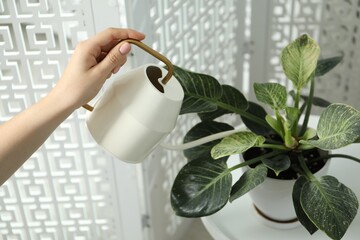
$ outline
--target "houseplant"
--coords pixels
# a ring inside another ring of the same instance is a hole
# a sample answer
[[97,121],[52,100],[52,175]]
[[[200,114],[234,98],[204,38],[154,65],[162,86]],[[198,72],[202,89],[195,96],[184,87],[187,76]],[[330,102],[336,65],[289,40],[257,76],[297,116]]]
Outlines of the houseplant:
[[[269,113],[259,104],[248,101],[240,91],[230,85],[221,85],[214,77],[204,74],[191,72],[175,66],[175,76],[180,82],[186,94],[180,114],[197,113],[201,121],[190,130],[184,138],[184,142],[190,142],[213,134],[223,136],[230,131],[231,135],[185,150],[184,155],[190,160],[179,172],[174,182],[171,192],[171,203],[176,215],[187,217],[200,217],[210,215],[218,211],[230,202],[235,200],[264,182],[267,177],[277,178],[288,177],[296,179],[292,194],[293,204],[297,217],[303,226],[312,234],[319,229],[323,231],[332,239],[341,239],[357,213],[358,201],[353,191],[332,176],[315,177],[313,173],[318,170],[314,165],[324,165],[329,158],[340,157],[360,162],[357,157],[341,154],[331,154],[331,150],[357,142],[360,135],[360,112],[349,105],[338,103],[332,103],[314,96],[314,89],[316,77],[322,76],[338,64],[343,57],[335,57],[318,60],[320,53],[319,45],[308,35],[304,34],[282,49],[281,62],[285,75],[291,82],[294,89],[288,93],[285,87],[277,83],[254,83],[254,89],[257,100],[271,108]],[[245,131],[234,131],[232,125],[214,120],[228,113],[236,113],[247,127]],[[316,130],[308,127],[309,118],[313,105],[323,107]],[[234,154],[250,155],[247,160],[229,168],[226,163],[228,156]],[[232,187],[231,171],[246,166],[251,166]],[[308,86],[309,92],[305,96],[305,91]],[[316,157],[307,157],[309,153]]]

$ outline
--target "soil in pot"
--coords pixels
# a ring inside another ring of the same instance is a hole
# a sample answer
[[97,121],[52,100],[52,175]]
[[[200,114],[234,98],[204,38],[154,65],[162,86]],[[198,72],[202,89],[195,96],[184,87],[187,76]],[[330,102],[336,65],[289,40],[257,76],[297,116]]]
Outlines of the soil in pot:
[[[269,170],[267,176],[270,178],[288,180],[293,180],[297,179],[301,170],[299,163],[296,157],[296,152],[288,152],[284,154],[286,154],[290,157],[291,164],[290,168],[282,172],[277,176],[273,170]],[[327,159],[316,161],[308,161],[308,159],[314,159],[328,154],[328,152],[320,149],[313,149],[309,150],[303,151],[303,155],[307,165],[309,169],[312,173],[316,173],[322,168],[323,168],[327,160]],[[269,149],[257,148],[252,148],[242,154],[245,161],[246,161],[270,152],[273,150]],[[252,168],[256,167],[257,163],[249,166]]]

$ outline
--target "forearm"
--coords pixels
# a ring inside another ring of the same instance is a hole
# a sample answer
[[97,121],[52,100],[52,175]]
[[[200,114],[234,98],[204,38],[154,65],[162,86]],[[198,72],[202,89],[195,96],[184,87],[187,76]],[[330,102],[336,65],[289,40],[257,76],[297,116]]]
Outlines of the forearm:
[[60,91],[53,90],[43,99],[26,110],[0,126],[0,134],[1,138],[0,149],[0,186],[40,147],[54,130],[75,110],[75,106],[66,100],[66,97],[62,95]]
[[130,45],[125,42],[118,42],[122,39],[126,39],[130,38],[140,40],[144,39],[144,35],[134,30],[129,29],[110,28],[78,44],[63,75],[54,89],[42,100],[23,112],[19,114],[9,121],[0,126],[0,186],[34,153],[45,141],[54,130],[77,108],[85,104],[94,98],[106,80],[112,73],[116,73],[119,69],[126,61],[126,57],[130,50]]

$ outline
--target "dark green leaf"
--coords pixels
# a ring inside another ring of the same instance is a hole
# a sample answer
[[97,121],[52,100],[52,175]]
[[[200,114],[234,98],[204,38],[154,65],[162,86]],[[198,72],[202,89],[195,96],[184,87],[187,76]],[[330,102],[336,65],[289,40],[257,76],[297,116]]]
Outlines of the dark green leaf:
[[238,110],[245,111],[248,107],[248,103],[246,99],[242,93],[237,89],[229,85],[222,85],[222,95],[220,99],[217,101],[219,101],[218,105],[223,108],[225,108],[234,112]]
[[331,106],[331,102],[328,101],[319,97],[313,97],[312,105],[313,104],[315,106],[322,107],[324,108],[329,106],[330,104]]
[[242,196],[260,184],[266,179],[267,173],[267,168],[262,164],[260,164],[254,168],[250,168],[243,174],[242,174],[240,178],[232,187],[229,201],[231,202]]
[[318,228],[326,233],[330,238],[338,240],[342,238],[356,215],[358,207],[358,201],[355,194],[347,187],[341,183],[335,178],[331,176],[323,176],[318,180],[314,179],[303,184],[300,198],[301,206],[309,218]]
[[216,104],[213,103],[199,98],[193,97],[188,96],[190,95],[185,95],[184,98],[180,112],[180,115],[190,113],[194,113],[211,112],[217,110],[217,108]]
[[[227,124],[213,121],[204,121],[206,122],[201,122],[196,125],[188,131],[184,138],[184,143],[190,142],[216,133],[235,129],[233,127]],[[201,158],[207,159],[211,159],[210,151],[212,147],[220,142],[222,140],[216,140],[188,149],[184,150],[184,155],[190,160]]]
[[311,234],[315,233],[318,229],[312,222],[308,217],[302,208],[300,201],[300,197],[302,188],[304,184],[309,181],[304,176],[300,176],[296,181],[293,187],[292,197],[293,201],[294,208],[299,221],[307,230],[310,234]]
[[226,114],[232,113],[231,112],[222,108],[218,108],[217,110],[210,112],[198,113],[198,115],[202,121],[210,121],[222,116]]
[[214,78],[212,76],[188,71],[174,65],[174,75],[180,83],[184,91],[185,95],[180,114],[190,113],[207,112],[215,111],[217,109],[217,105],[213,102],[220,98],[222,94],[222,90],[221,86],[218,81]]
[[[312,101],[312,105],[325,108],[326,107],[327,107],[332,103],[322,98],[318,97],[316,97],[314,96]],[[291,98],[295,99],[295,94],[294,90],[292,90],[288,93],[293,97]],[[300,95],[303,100],[306,101],[309,97],[305,95]]]
[[[312,104],[315,106],[322,107],[324,108],[329,106],[330,104],[331,106],[331,102],[328,101],[319,97],[313,97]],[[302,98],[306,101],[307,101],[308,97],[309,96],[301,95]]]
[[317,64],[316,73],[315,71],[315,76],[321,76],[327,73],[328,72],[341,62],[343,58],[343,56],[339,56],[335,57],[323,59],[318,60]]
[[276,175],[278,175],[283,171],[287,170],[290,167],[291,163],[290,159],[288,155],[278,155],[280,156],[275,156],[277,157],[263,159],[261,160],[264,165],[265,163],[265,166],[271,169],[275,172]]
[[213,214],[225,206],[229,198],[231,189],[232,179],[231,173],[229,172],[226,164],[224,161],[202,160],[198,159],[190,162],[181,169],[174,182],[171,192],[171,203],[174,210],[177,215],[185,217],[201,217]]
[[246,99],[242,93],[240,91],[233,87],[228,85],[223,85],[221,86],[222,90],[222,93],[221,98],[217,100],[216,104],[219,106],[217,110],[212,112],[208,112],[199,114],[200,118],[203,120],[211,120],[221,116],[228,113],[233,113],[235,110],[235,112],[239,110],[244,111],[248,108],[248,103]]
[[[266,135],[270,134],[271,131],[267,128],[263,126],[244,117],[241,117],[242,120],[246,127],[256,134],[265,136]],[[258,104],[250,101],[248,102],[249,106],[246,111],[246,112],[251,114],[261,119],[265,120],[265,117],[267,114],[264,108]]]

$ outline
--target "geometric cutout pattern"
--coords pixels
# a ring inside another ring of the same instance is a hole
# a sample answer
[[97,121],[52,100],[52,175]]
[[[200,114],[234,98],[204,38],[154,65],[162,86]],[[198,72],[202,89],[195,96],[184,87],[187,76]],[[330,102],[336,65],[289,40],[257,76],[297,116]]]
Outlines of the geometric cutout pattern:
[[[302,33],[307,32],[318,41],[322,50],[322,58],[341,54],[345,55],[344,61],[316,85],[316,95],[330,100],[347,102],[360,109],[360,98],[358,94],[360,69],[360,36],[358,27],[360,7],[357,0],[338,1],[334,0],[304,0],[238,1],[234,0],[182,1],[155,0],[139,1],[130,2],[126,10],[133,20],[132,27],[145,32],[154,49],[166,56],[175,64],[191,70],[208,73],[216,77],[223,83],[235,85],[251,96],[252,81],[276,81],[286,84],[279,60],[280,51],[289,42]],[[121,203],[115,190],[118,184],[114,172],[112,158],[102,152],[92,139],[85,126],[85,111],[79,110],[70,116],[49,138],[46,142],[0,189],[0,238],[11,239],[121,239],[122,234],[118,213]],[[94,33],[93,1],[75,0],[27,0],[19,1],[1,0],[0,5],[0,105],[0,123],[7,120],[46,95],[59,79],[76,44]],[[142,165],[144,197],[148,201],[144,210],[143,225],[152,233],[152,239],[173,239],[185,221],[175,216],[169,202],[170,190],[175,177],[186,161],[181,151],[168,151],[160,148]],[[179,144],[190,127],[196,124],[197,118],[179,117],[177,127],[167,139],[167,143]],[[134,55],[138,63],[152,62],[148,55],[139,51]],[[111,0],[105,2],[110,6],[119,8],[119,12],[124,11],[124,2]],[[266,48],[259,50],[259,40]],[[262,25],[256,24],[258,19],[264,20]],[[260,71],[262,78],[254,79]],[[124,13],[119,18],[124,19]],[[140,18],[134,16],[149,16]]]
[[[46,142],[0,189],[0,239],[17,239],[21,240],[44,239],[121,239],[122,230],[118,220],[118,197],[113,169],[113,159],[102,151],[90,136],[85,126],[85,110],[78,110],[59,126]],[[91,1],[77,0],[23,0],[19,1],[1,0],[0,6],[0,124],[27,108],[46,95],[56,83],[64,70],[77,42],[94,34],[94,26]]]
[[359,31],[360,13],[360,7],[359,2],[355,0],[343,1],[337,1],[331,0],[325,2],[321,28],[320,41],[324,56],[330,57],[336,55],[344,55],[343,62],[321,80],[321,85],[317,88],[317,92],[322,96],[327,98],[332,102],[342,102],[350,104],[360,110],[360,95],[358,94],[360,87],[360,83],[359,79],[360,73],[360,35]]
[[[360,68],[355,66],[360,66],[360,35],[359,33],[360,7],[357,0],[340,1],[332,0],[328,1],[318,0],[293,0],[289,1],[283,0],[271,0],[269,4],[268,16],[270,16],[268,30],[268,36],[264,36],[265,43],[268,47],[262,55],[267,59],[265,67],[265,78],[261,81],[276,81],[285,85],[289,83],[283,73],[279,58],[281,49],[294,39],[303,33],[309,33],[320,45],[322,58],[345,55],[342,63],[323,77],[318,79],[315,91],[316,96],[322,97],[332,102],[342,102],[350,104],[359,109],[360,107],[360,95],[357,93],[360,88],[360,82],[357,80],[360,73]],[[253,6],[252,12],[255,13],[264,6]],[[252,27],[252,33],[262,31],[264,29]],[[259,71],[255,67],[253,71]]]
[[[243,21],[244,13],[243,8],[238,7],[238,3],[234,0],[218,1],[214,0],[204,1],[181,1],[151,0],[144,6],[138,6],[141,1],[134,1],[131,6],[134,22],[132,27],[146,32],[146,41],[150,41],[153,48],[168,58],[174,64],[193,71],[207,73],[213,75],[223,83],[232,84],[237,81],[241,86],[241,63],[235,59],[242,59],[237,40],[243,38],[238,35],[238,29]],[[170,204],[169,198],[172,185],[177,173],[186,162],[182,151],[170,151],[159,148],[144,163],[144,187],[149,200],[148,205],[149,224],[153,232],[152,239],[177,239],[183,226],[186,225],[186,220],[176,216]],[[187,116],[179,117],[175,128],[165,141],[166,143],[179,144],[187,131],[198,121],[196,117]],[[138,65],[154,61],[152,57],[147,54],[137,53]],[[135,18],[137,16],[150,14],[150,20]],[[142,8],[150,12],[141,12]]]

